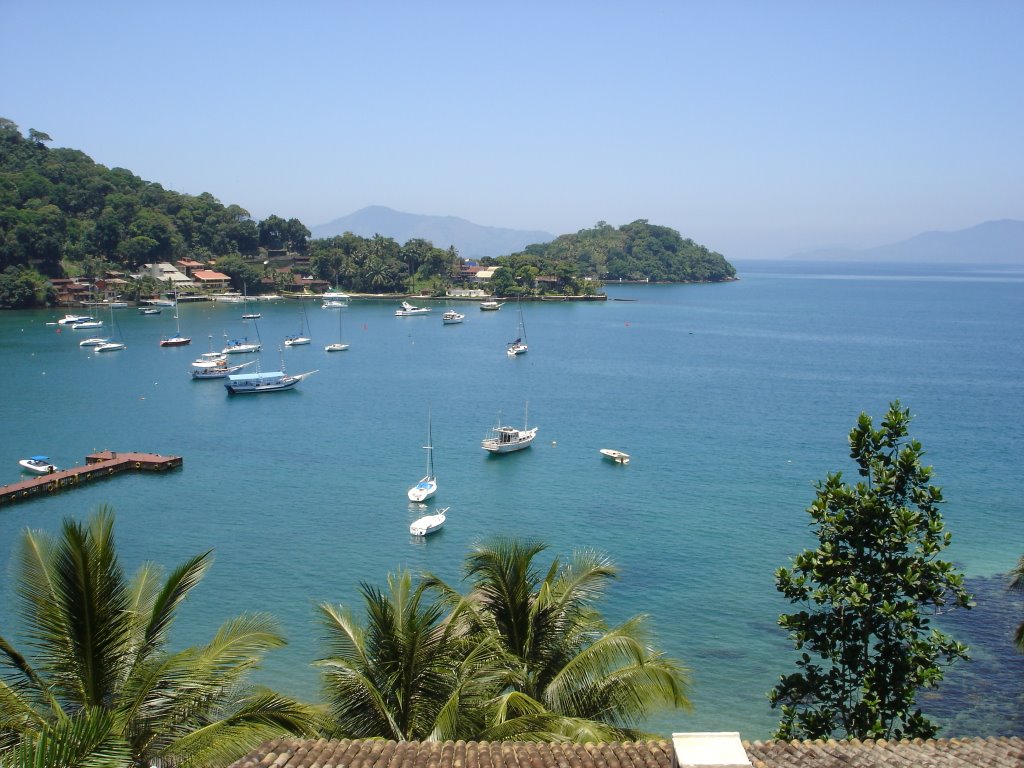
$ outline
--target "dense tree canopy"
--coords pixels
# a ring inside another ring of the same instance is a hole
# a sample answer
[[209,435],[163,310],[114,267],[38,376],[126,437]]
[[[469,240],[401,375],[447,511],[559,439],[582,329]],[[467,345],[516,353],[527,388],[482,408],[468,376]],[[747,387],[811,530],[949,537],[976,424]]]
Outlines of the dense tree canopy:
[[238,205],[224,206],[208,192],[195,196],[173,192],[120,168],[106,169],[78,150],[45,147],[51,137],[33,129],[26,140],[12,121],[0,118],[0,270],[10,266],[30,266],[47,277],[83,275],[86,259],[98,259],[131,271],[147,261],[176,259],[191,254],[255,254],[262,240],[304,251],[309,232],[298,220],[284,221],[274,216],[259,225]]
[[[665,282],[717,282],[735,278],[736,270],[722,255],[681,236],[678,232],[667,227],[652,225],[642,219],[617,228],[600,221],[594,228],[582,230],[574,234],[560,236],[550,243],[531,245],[524,252],[508,257],[511,263],[519,265],[534,259],[536,263],[567,265],[583,276],[594,276],[601,280],[619,280]],[[545,273],[553,268],[548,266]]]

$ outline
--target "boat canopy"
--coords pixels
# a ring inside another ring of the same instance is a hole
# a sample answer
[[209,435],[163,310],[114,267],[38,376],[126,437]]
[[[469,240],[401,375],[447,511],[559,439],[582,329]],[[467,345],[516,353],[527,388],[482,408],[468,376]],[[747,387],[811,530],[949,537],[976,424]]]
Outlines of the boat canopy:
[[43,455],[36,455],[30,457],[30,460],[37,461],[48,462],[50,457]]
[[265,372],[234,374],[229,376],[230,381],[255,381],[280,378],[285,376],[284,371],[272,371],[270,372]]

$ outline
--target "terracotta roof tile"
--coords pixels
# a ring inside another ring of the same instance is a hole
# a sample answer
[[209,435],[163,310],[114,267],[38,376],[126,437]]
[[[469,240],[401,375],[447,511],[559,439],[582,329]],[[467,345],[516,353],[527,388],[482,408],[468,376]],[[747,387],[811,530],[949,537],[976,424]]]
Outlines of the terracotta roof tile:
[[790,741],[744,742],[744,747],[754,768],[1024,768],[1024,739],[1016,737],[912,740]]
[[[677,768],[671,740],[589,744],[514,742],[401,742],[377,740],[307,740],[284,738],[268,742],[233,764],[232,768]],[[1010,737],[890,741],[744,741],[743,746],[753,768],[1024,768],[1024,738]]]

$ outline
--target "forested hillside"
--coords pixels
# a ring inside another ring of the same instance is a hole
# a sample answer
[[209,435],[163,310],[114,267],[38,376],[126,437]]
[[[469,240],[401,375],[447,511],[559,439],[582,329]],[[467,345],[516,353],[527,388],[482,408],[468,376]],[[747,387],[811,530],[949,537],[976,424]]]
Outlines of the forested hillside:
[[652,225],[643,219],[615,228],[601,221],[594,228],[582,230],[574,234],[560,236],[550,243],[531,245],[522,253],[510,257],[538,256],[557,261],[569,261],[583,274],[595,276],[601,280],[619,280],[663,282],[716,282],[735,279],[736,269],[720,254],[681,236],[676,230],[663,226]]
[[310,233],[298,219],[284,220],[274,215],[258,223],[239,205],[225,206],[210,193],[193,196],[166,190],[159,184],[143,180],[126,169],[101,166],[81,151],[63,148],[48,149],[49,135],[31,129],[25,139],[14,122],[0,117],[0,272],[12,266],[29,267],[47,277],[93,276],[113,267],[132,271],[144,263],[190,256],[201,261],[227,255],[255,254],[260,246],[305,251]]
[[[301,221],[272,215],[258,222],[237,204],[225,205],[208,192],[195,196],[169,191],[122,168],[106,168],[79,150],[47,147],[52,138],[32,128],[24,137],[16,123],[0,117],[0,309],[37,306],[53,303],[52,278],[101,278],[112,271],[136,274],[144,264],[188,258],[209,264],[229,276],[235,289],[272,290],[292,286],[300,272],[357,292],[430,292],[441,296],[454,284],[481,286],[464,270],[456,248],[438,249],[431,241],[415,238],[401,245],[388,236],[360,237],[351,233],[310,242],[310,232]],[[482,259],[483,264],[503,265],[484,287],[496,295],[589,294],[599,290],[601,280],[634,280],[703,282],[733,279],[735,271],[721,255],[680,236],[677,231],[640,220],[616,229],[604,223],[509,256]],[[135,296],[148,295],[159,289],[151,277],[140,277],[132,289]],[[267,267],[270,252],[292,256]]]

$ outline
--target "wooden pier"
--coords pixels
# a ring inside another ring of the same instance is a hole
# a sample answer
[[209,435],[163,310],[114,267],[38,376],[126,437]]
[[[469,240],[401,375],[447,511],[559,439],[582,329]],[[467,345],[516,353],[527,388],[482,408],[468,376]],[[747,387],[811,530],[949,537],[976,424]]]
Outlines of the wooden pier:
[[0,487],[0,506],[78,487],[84,483],[113,476],[122,472],[159,472],[182,467],[183,459],[179,456],[166,456],[147,453],[102,451],[85,456],[86,465],[57,471]]

